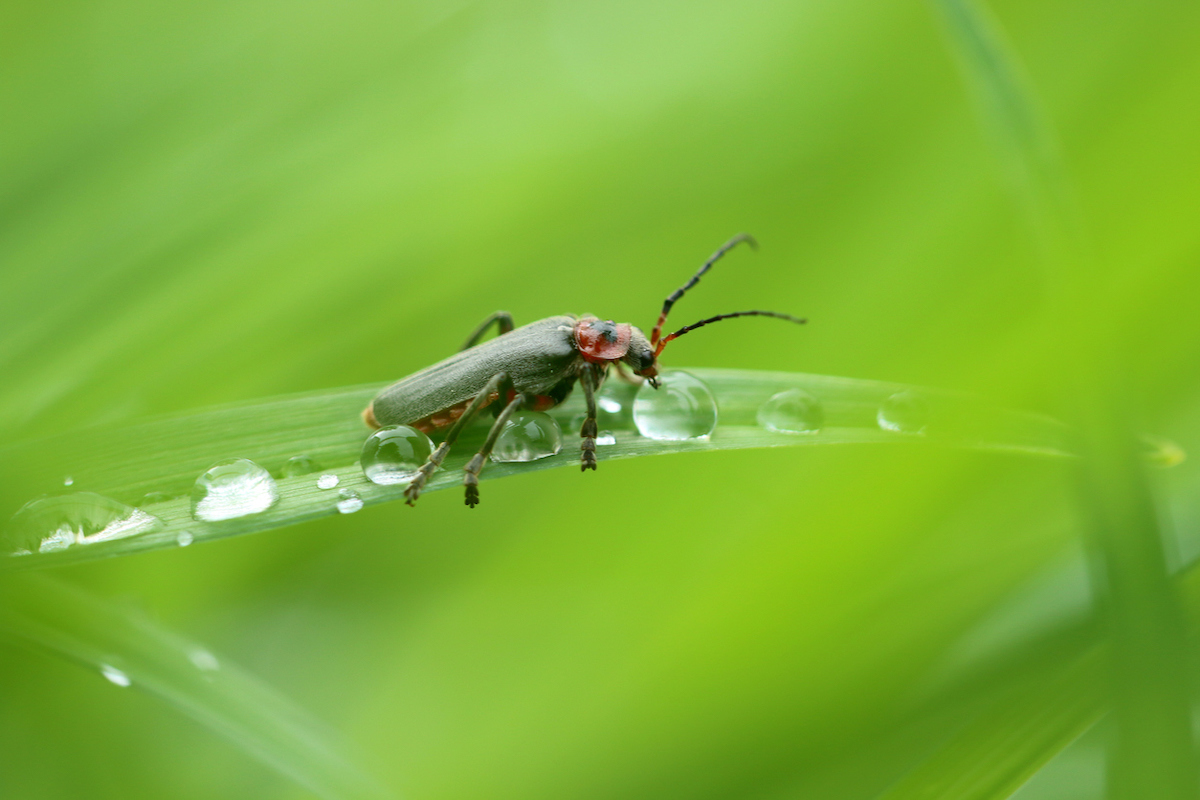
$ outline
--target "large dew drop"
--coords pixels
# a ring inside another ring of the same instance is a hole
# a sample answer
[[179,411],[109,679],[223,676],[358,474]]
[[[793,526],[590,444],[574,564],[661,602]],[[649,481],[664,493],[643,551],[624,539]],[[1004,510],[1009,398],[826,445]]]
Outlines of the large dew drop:
[[528,462],[555,455],[561,450],[563,438],[561,428],[555,420],[545,413],[532,411],[517,411],[506,423],[494,447],[491,458],[494,462]]
[[819,401],[809,393],[799,389],[790,389],[775,394],[760,406],[757,413],[757,420],[760,425],[771,431],[787,433],[817,433],[824,424],[824,411]]
[[634,422],[640,433],[650,439],[675,441],[704,438],[710,435],[716,427],[718,416],[717,404],[711,390],[699,379],[685,372],[671,371],[660,378],[661,387],[656,390],[647,382],[640,387],[634,401],[633,414]]
[[98,494],[86,491],[63,496],[39,498],[28,503],[19,510],[5,529],[2,539],[4,549],[10,554],[21,555],[37,552],[45,553],[64,550],[74,545],[83,545],[116,540],[153,531],[163,527],[163,523],[153,515]]
[[381,485],[391,485],[410,482],[432,452],[432,443],[428,437],[413,428],[401,425],[384,428],[373,433],[364,443],[361,455],[361,466],[366,477],[374,483]]
[[195,519],[212,522],[233,519],[260,513],[271,507],[278,499],[276,484],[268,472],[256,463],[247,459],[232,459],[216,464],[197,479],[192,491],[192,513]]
[[880,406],[877,412],[877,423],[881,429],[900,433],[917,434],[924,433],[929,415],[927,403],[921,396],[905,389],[888,397]]

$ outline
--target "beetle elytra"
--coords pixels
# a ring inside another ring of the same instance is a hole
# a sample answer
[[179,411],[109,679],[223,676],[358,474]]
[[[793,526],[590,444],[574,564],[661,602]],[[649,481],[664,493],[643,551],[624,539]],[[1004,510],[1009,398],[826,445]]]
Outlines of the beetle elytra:
[[[757,247],[751,236],[739,233],[719,248],[684,285],[668,296],[649,338],[636,326],[590,316],[565,315],[546,318],[515,329],[511,315],[504,311],[491,314],[470,336],[459,353],[385,387],[363,411],[363,419],[371,428],[406,424],[428,433],[448,428],[445,437],[405,489],[406,501],[412,505],[435,470],[440,466],[463,429],[486,407],[492,406],[496,417],[482,446],[464,468],[465,503],[472,508],[479,502],[478,477],[508,419],[519,409],[547,410],[564,401],[578,382],[583,386],[587,414],[581,428],[581,470],[596,469],[597,408],[595,396],[612,366],[623,376],[626,368],[658,389],[658,357],[669,342],[704,325],[741,316],[765,316],[801,324],[806,321],[783,313],[755,310],[722,314],[689,325],[663,337],[661,332],[672,306],[729,250],[742,242]],[[479,343],[494,324],[499,330],[495,338]]]

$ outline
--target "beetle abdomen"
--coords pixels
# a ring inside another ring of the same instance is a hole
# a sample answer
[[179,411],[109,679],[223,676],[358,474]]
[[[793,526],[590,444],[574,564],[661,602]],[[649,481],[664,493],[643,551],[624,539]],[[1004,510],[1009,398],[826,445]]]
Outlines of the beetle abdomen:
[[363,414],[364,421],[375,427],[400,424],[414,425],[427,422],[435,427],[434,420],[442,420],[454,409],[466,406],[494,376],[502,372],[508,374],[516,390],[537,395],[553,395],[556,387],[565,379],[573,378],[579,357],[573,343],[572,332],[576,317],[564,315],[537,321],[457,354],[409,376],[382,390]]

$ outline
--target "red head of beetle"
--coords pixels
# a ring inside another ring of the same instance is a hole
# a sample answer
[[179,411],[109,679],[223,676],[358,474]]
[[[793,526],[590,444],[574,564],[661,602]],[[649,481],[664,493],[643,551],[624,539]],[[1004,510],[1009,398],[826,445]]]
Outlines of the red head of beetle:
[[657,389],[657,367],[655,351],[649,340],[641,330],[627,323],[622,323],[585,316],[576,323],[574,330],[575,343],[582,357],[592,363],[607,364],[619,361],[629,366],[634,373],[649,380]]

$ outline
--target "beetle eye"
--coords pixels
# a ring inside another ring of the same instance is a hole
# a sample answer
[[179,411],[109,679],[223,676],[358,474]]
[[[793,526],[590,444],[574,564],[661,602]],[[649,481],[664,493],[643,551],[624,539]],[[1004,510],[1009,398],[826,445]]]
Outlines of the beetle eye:
[[652,368],[655,362],[653,351],[649,350],[641,352],[640,359],[640,366],[639,371],[646,371]]

